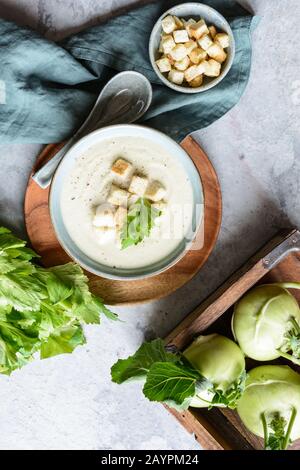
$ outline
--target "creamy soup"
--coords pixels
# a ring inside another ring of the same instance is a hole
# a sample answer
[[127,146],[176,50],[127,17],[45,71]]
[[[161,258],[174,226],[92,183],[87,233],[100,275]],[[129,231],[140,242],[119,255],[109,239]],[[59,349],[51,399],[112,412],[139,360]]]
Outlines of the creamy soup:
[[[138,137],[117,137],[103,141],[99,144],[92,146],[78,159],[65,183],[62,193],[61,202],[62,214],[66,228],[71,238],[83,252],[95,261],[111,267],[130,269],[145,267],[161,260],[172,253],[183,239],[190,235],[194,207],[193,190],[188,177],[182,165],[163,148],[149,140]],[[100,243],[95,228],[92,223],[96,207],[105,202],[112,183],[117,183],[111,171],[112,165],[119,157],[131,163],[137,172],[162,183],[166,190],[165,202],[166,208],[153,229],[150,236],[137,245],[122,250],[116,240],[111,240],[106,243]]]

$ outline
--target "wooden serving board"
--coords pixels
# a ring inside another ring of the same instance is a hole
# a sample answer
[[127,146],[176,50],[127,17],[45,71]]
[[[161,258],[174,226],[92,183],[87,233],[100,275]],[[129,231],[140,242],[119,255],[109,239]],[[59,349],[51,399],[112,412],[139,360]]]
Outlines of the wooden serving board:
[[[103,298],[107,305],[143,303],[169,295],[189,281],[201,268],[209,256],[216,242],[221,224],[222,210],[221,192],[217,176],[212,165],[204,152],[192,137],[188,136],[182,141],[181,145],[190,156],[194,163],[200,175],[204,193],[204,221],[197,234],[195,241],[202,248],[187,251],[182,260],[168,270],[156,276],[141,280],[121,281],[106,279],[86,272],[90,282],[90,287],[93,292]],[[42,263],[47,267],[68,262],[70,259],[58,242],[51,222],[48,203],[49,189],[42,190],[30,176],[25,197],[25,222],[29,238],[34,249],[41,257]],[[54,156],[57,151],[61,148],[63,144],[52,144],[45,147],[37,161],[34,172],[43,164]]]
[[[235,302],[256,284],[292,281],[300,281],[300,231],[296,229],[282,231],[258,252],[240,269],[236,272],[220,287],[201,304],[189,315],[166,337],[166,344],[174,345],[181,350],[185,349],[198,335],[216,333],[231,337],[231,319]],[[264,441],[250,432],[243,424],[235,410],[213,408],[212,410],[191,408],[182,413],[166,407],[188,431],[193,434],[204,449],[213,450],[262,450]],[[300,373],[300,366],[294,365],[290,362],[280,358],[273,363],[288,365]],[[247,359],[247,371],[264,363]],[[300,438],[289,449],[300,450]],[[300,291],[292,290],[293,294],[300,304]]]

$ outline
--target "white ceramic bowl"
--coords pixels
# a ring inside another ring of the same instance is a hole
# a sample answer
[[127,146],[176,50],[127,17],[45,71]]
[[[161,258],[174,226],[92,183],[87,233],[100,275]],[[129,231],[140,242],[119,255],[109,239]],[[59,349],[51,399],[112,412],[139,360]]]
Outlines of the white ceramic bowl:
[[96,144],[100,145],[103,141],[112,137],[140,137],[154,142],[168,151],[176,160],[180,162],[185,172],[191,183],[193,194],[193,218],[192,222],[191,233],[196,233],[196,230],[202,221],[203,215],[198,209],[203,205],[203,194],[201,181],[197,170],[189,156],[180,145],[164,134],[156,130],[141,126],[132,124],[128,125],[113,125],[98,130],[91,133],[76,143],[67,153],[59,165],[53,178],[50,190],[49,201],[51,218],[55,232],[60,243],[69,256],[88,271],[100,276],[113,279],[123,280],[138,279],[148,277],[159,273],[167,269],[179,261],[184,255],[187,249],[191,246],[192,240],[183,239],[172,253],[155,264],[145,267],[136,269],[124,269],[114,268],[99,263],[88,256],[76,245],[70,236],[64,222],[61,207],[61,198],[62,192],[66,179],[72,170],[78,158],[84,154],[90,147]]
[[[175,6],[166,11],[158,20],[154,26],[150,37],[149,46],[149,53],[152,66],[157,75],[164,84],[175,91],[192,94],[206,91],[217,85],[222,81],[229,71],[233,62],[235,54],[235,42],[232,30],[229,24],[223,16],[214,9],[204,4],[191,2]],[[226,50],[227,54],[226,62],[222,66],[220,77],[212,78],[206,77],[205,83],[200,87],[193,88],[186,86],[174,84],[167,79],[165,75],[160,72],[155,62],[159,57],[160,55],[158,51],[159,47],[162,29],[161,24],[162,19],[168,15],[174,15],[180,18],[190,19],[191,18],[197,19],[202,18],[210,25],[214,25],[218,31],[226,32],[230,38],[230,47]]]

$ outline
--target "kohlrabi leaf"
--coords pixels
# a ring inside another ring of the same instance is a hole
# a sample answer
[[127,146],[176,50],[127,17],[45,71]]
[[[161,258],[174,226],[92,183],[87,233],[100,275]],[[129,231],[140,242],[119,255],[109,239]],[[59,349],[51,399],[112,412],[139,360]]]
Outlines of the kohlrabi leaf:
[[270,428],[273,432],[269,434],[265,447],[268,450],[283,450],[284,443],[285,439],[285,430],[287,423],[285,418],[281,416],[280,415],[279,413],[275,413],[273,418],[269,426]]
[[295,419],[296,415],[296,411],[293,407],[289,421],[278,412],[274,412],[269,418],[264,413],[262,416],[262,420],[264,432],[265,450],[286,450],[291,443],[290,436]]
[[285,337],[284,343],[280,349],[280,355],[290,360],[296,364],[300,366],[300,326],[295,317],[292,316],[289,320],[290,328]]
[[[178,410],[186,409],[190,406],[196,406],[200,403],[208,408],[219,405],[234,408],[244,389],[246,376],[244,356],[236,344],[227,338],[216,335],[211,335],[206,343],[201,336],[182,354],[175,347],[165,346],[163,341],[159,339],[143,344],[133,356],[118,361],[111,369],[112,380],[120,384],[131,379],[141,379],[145,381],[143,393],[149,400],[162,402]],[[215,384],[220,383],[227,381],[226,390],[218,390]],[[202,359],[205,353],[208,374],[204,373],[205,365]],[[212,355],[221,362],[221,367],[216,361],[211,359]],[[212,380],[214,369],[217,376],[214,383]],[[223,372],[228,369],[227,377]],[[233,362],[228,364],[228,360]],[[231,374],[233,378],[230,382]]]
[[190,407],[191,401],[191,397],[187,397],[181,404],[179,404],[173,400],[170,399],[165,401],[161,403],[163,403],[169,407],[174,409],[179,412],[185,411],[186,410]]
[[229,408],[233,409],[237,407],[237,402],[242,395],[245,389],[245,385],[247,376],[246,372],[244,371],[236,382],[233,383],[225,392],[217,389],[213,389],[214,394],[215,393],[214,397],[212,401],[212,407],[216,406],[221,404]]
[[112,366],[111,371],[112,381],[120,384],[131,379],[143,379],[146,377],[149,370],[152,365],[158,362],[177,362],[181,359],[175,354],[166,352],[164,343],[161,339],[157,339],[150,342],[146,342],[137,350],[135,354],[125,359],[120,359]]
[[181,407],[188,408],[190,404],[190,400],[201,390],[207,386],[207,382],[198,372],[193,369],[181,364],[158,362],[150,367],[143,390],[144,395],[151,401],[165,402],[169,404],[173,402],[177,405],[181,405]]

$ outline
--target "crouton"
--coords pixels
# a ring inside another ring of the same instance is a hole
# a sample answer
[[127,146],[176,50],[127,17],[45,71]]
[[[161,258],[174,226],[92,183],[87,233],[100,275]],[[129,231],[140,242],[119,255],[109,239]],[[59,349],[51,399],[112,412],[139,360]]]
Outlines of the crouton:
[[206,69],[206,63],[208,63],[204,60],[202,60],[198,65],[194,65],[188,68],[185,72],[185,78],[187,82],[190,82],[195,78],[200,75],[204,74],[204,73]]
[[165,54],[169,54],[171,50],[175,47],[176,44],[172,35],[165,35],[167,36],[163,36],[161,40],[161,44],[162,52]]
[[123,178],[121,179],[126,179],[130,174],[133,168],[131,164],[125,160],[121,158],[118,158],[113,164],[111,168],[112,173],[117,176]]
[[177,70],[173,69],[169,72],[168,76],[168,80],[175,84],[181,85],[183,83],[184,77],[184,72]]
[[206,59],[207,58],[207,54],[201,47],[193,49],[189,55],[189,57],[192,63],[198,65],[201,61]]
[[173,32],[173,36],[175,43],[185,43],[189,41],[189,37],[187,31],[184,29],[180,30],[176,30]]
[[187,41],[184,45],[187,50],[188,54],[190,54],[193,49],[197,48],[197,44],[196,41],[192,40]]
[[189,85],[194,88],[200,87],[202,85],[203,81],[203,75],[198,75],[198,76],[194,78],[194,79],[189,82]]
[[202,19],[197,22],[190,25],[189,27],[189,31],[191,36],[198,40],[199,39],[205,34],[208,34],[209,32],[208,28],[204,20]]
[[114,217],[115,209],[110,205],[106,203],[100,205],[96,208],[94,217],[92,222],[95,227],[114,227],[115,222],[114,221]]
[[177,29],[181,29],[185,26],[184,25],[183,21],[176,16],[173,16],[176,26]]
[[163,31],[167,34],[169,34],[173,32],[176,28],[176,23],[175,19],[172,15],[168,15],[163,19],[161,23]]
[[136,194],[139,196],[143,196],[145,192],[148,185],[148,180],[147,178],[142,176],[134,175],[131,181],[129,188],[129,192],[135,194]]
[[190,19],[186,21],[187,20],[182,20],[183,22],[184,27],[188,33],[189,37],[193,36],[191,35],[191,31],[190,29],[191,25],[197,24],[195,20],[191,18],[192,19]]
[[158,52],[161,54],[165,53],[164,52],[162,45],[162,40],[161,38],[159,45]]
[[209,56],[215,60],[220,63],[223,63],[226,59],[227,55],[226,53],[219,44],[215,43],[207,49],[207,52]]
[[175,60],[170,56],[172,55],[168,54],[167,57],[171,65],[171,69],[174,65],[175,63]]
[[120,205],[114,215],[114,219],[115,225],[119,231],[122,227],[123,227],[127,219],[127,209],[121,206]]
[[167,57],[163,57],[163,58],[158,60],[155,62],[161,73],[169,72],[171,69],[171,65],[169,59]]
[[229,35],[225,33],[219,33],[215,35],[214,41],[217,43],[224,49],[228,47],[229,47]]
[[212,39],[214,39],[217,33],[217,31],[215,27],[216,26],[211,25],[213,26],[209,26],[208,28],[210,36],[211,34]]
[[174,65],[177,70],[184,71],[189,67],[190,63],[190,58],[187,56],[180,61],[176,61],[174,64]]
[[217,77],[220,75],[221,71],[221,64],[213,59],[209,59],[211,60],[206,61],[206,65],[204,73],[206,76],[213,77]]
[[204,74],[207,66],[207,62],[208,64],[207,60],[202,60],[198,66],[198,72],[199,70],[200,74]]
[[129,195],[128,191],[124,190],[113,184],[112,183],[110,190],[107,200],[109,203],[114,205],[127,207],[127,202]]
[[152,201],[156,202],[160,201],[164,198],[166,194],[166,190],[162,184],[158,181],[152,181],[149,185],[145,194],[145,198],[146,197]]
[[209,47],[213,45],[214,44],[212,39],[211,38],[208,34],[204,35],[198,40],[199,47],[200,46],[203,50],[207,51]]
[[186,47],[182,44],[177,44],[172,50],[170,53],[170,55],[175,61],[179,61],[186,57],[188,54]]

